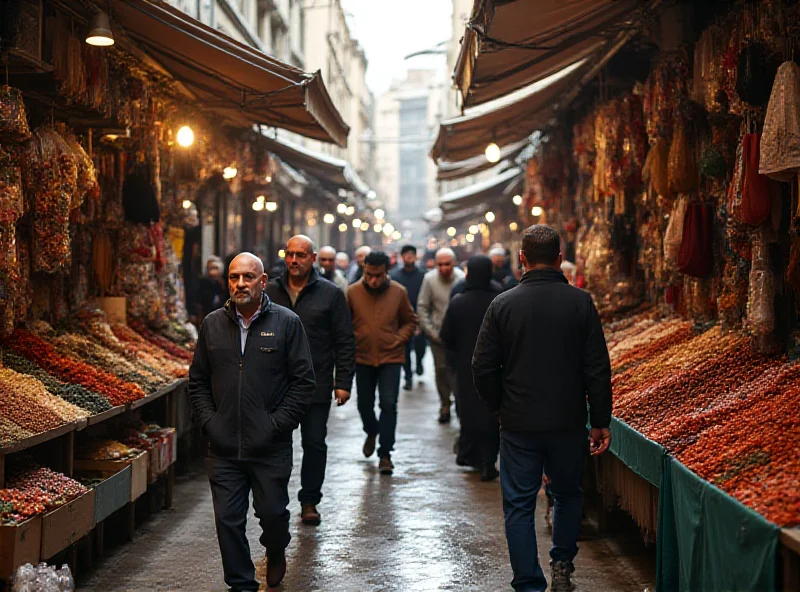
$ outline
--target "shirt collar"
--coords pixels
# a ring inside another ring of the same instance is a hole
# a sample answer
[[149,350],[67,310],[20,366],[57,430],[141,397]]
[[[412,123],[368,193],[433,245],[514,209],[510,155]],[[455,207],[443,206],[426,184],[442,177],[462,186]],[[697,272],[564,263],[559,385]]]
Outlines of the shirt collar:
[[248,328],[253,322],[267,307],[270,301],[268,297],[265,292],[263,292],[260,304],[257,310],[250,319],[246,327],[245,327],[244,318],[242,314],[238,310],[235,304],[236,303],[232,303],[233,310],[235,311],[237,320],[242,327]]

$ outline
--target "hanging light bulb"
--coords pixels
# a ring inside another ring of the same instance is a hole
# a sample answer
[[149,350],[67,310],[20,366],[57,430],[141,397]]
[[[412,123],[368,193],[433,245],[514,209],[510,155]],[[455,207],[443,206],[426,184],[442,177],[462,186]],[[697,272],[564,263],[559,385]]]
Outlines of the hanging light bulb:
[[395,230],[394,226],[390,223],[386,223],[383,227],[383,231],[386,236],[391,236],[391,235]]
[[362,222],[360,229],[365,232],[369,230],[370,227],[368,222],[364,221],[366,222]]
[[252,209],[255,211],[261,211],[264,209],[265,205],[263,201],[255,201],[252,205]]
[[223,179],[229,180],[235,178],[238,172],[237,168],[234,165],[224,168],[223,173]]
[[512,222],[509,224],[509,228],[512,232],[517,231],[518,227],[518,225],[516,222]]
[[479,226],[477,225],[471,225],[468,230],[469,233],[475,235],[473,234],[477,234],[479,231]]
[[361,220],[357,218],[356,218],[352,220],[352,227],[357,229],[360,228],[361,224]]
[[380,223],[376,223],[373,227],[374,232],[379,233],[381,233],[383,228],[383,225]]
[[183,209],[190,209],[192,205],[192,203],[190,200],[186,199],[184,201],[183,199],[182,205]]
[[451,227],[447,228],[446,232],[448,236],[453,237],[456,235],[457,231],[455,227]]
[[186,148],[191,147],[193,144],[195,139],[193,130],[189,126],[185,125],[180,127],[176,135],[176,140],[179,146]]
[[394,231],[392,234],[392,239],[396,241],[401,239],[402,237],[402,233],[399,231]]
[[89,31],[85,40],[87,44],[99,47],[106,47],[113,46],[115,42],[113,36],[108,13],[102,10],[98,10],[92,19]]
[[522,196],[520,195],[515,195],[512,199],[514,205],[518,206],[522,204],[523,200]]
[[323,221],[327,224],[332,224],[335,220],[335,219],[334,215],[330,213],[326,213],[323,218]]
[[337,212],[342,215],[346,213],[348,206],[344,203],[340,203],[337,207]]
[[347,216],[351,216],[354,215],[355,211],[355,207],[353,206],[348,206],[346,209],[345,213]]
[[379,219],[383,219],[385,217],[385,213],[383,209],[376,209],[374,212],[375,217]]
[[531,211],[532,216],[536,217],[540,217],[543,213],[543,209],[539,206],[534,206]]
[[265,195],[260,195],[255,199],[259,202],[263,203],[267,200],[266,199]]
[[488,162],[493,163],[498,163],[501,157],[501,151],[499,146],[493,141],[486,147],[485,152],[485,156]]
[[343,223],[340,223],[338,227],[339,231],[342,232],[346,232],[348,227],[347,228],[347,224]]
[[466,241],[470,243],[474,242],[475,237],[472,233],[466,235]]
[[272,176],[269,174],[267,174],[265,178],[265,182],[267,183],[271,183],[272,181]]
[[273,201],[267,201],[265,204],[265,209],[270,212],[274,212],[278,209],[278,205],[277,202]]
[[285,258],[286,254],[285,250],[284,249],[280,249],[278,252],[278,255],[281,259]]
[[494,222],[496,218],[494,212],[490,211],[485,214],[486,221],[490,223]]

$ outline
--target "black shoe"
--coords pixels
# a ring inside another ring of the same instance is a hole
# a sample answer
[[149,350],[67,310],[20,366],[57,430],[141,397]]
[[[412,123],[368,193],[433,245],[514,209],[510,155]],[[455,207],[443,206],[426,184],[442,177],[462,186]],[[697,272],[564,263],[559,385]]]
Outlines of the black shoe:
[[424,368],[421,362],[421,361],[417,363],[416,369],[416,373],[418,376],[422,376],[424,372]]
[[413,390],[413,385],[411,379],[406,379],[404,383],[403,388],[405,391],[409,391]]
[[362,450],[365,457],[368,458],[375,452],[377,435],[368,435],[363,446]]
[[551,592],[571,592],[573,588],[571,580],[571,575],[574,571],[574,566],[572,562],[566,561],[554,562],[556,561],[551,561],[550,565],[551,569]]
[[439,416],[438,421],[440,424],[449,424],[451,421],[451,416],[448,409],[448,413],[441,412]]
[[481,468],[480,473],[480,480],[483,482],[487,482],[494,481],[500,475],[496,468],[494,464],[486,464]]
[[280,585],[286,575],[287,567],[286,559],[284,550],[267,553],[267,565],[266,572],[267,588],[274,588]]

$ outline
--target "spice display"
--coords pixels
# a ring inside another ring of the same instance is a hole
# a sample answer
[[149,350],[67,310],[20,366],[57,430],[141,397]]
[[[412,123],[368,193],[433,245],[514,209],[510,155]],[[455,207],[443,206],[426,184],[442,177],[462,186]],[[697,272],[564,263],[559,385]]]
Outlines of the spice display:
[[[30,376],[5,368],[0,368],[0,383],[13,390],[17,396],[23,396],[35,405],[51,410],[65,423],[75,421],[89,416],[88,412],[60,398],[49,393],[40,381]],[[16,409],[10,409],[5,413],[15,413]]]
[[86,493],[88,489],[77,481],[57,472],[45,467],[34,467],[22,469],[12,470],[7,482],[8,488],[17,490],[34,497],[38,501],[44,505],[47,512],[59,507]]
[[114,335],[123,343],[125,347],[137,352],[137,355],[150,356],[155,364],[155,368],[162,367],[176,378],[188,375],[188,366],[185,359],[171,354],[167,351],[150,342],[141,335],[126,325],[122,324],[114,324],[110,326]]
[[32,517],[46,512],[46,505],[41,501],[41,496],[27,493],[14,489],[7,488],[5,489],[0,489],[0,524],[9,525],[14,525],[21,524]]
[[27,140],[30,136],[24,101],[20,90],[4,85],[0,87],[0,141],[18,143]]
[[132,320],[128,325],[148,341],[161,348],[173,356],[190,362],[193,356],[192,352],[178,346],[172,341],[160,335],[154,333],[141,323]]
[[15,443],[26,439],[34,435],[34,433],[23,428],[10,419],[0,415],[0,448],[2,448],[15,444]]
[[96,460],[117,460],[131,458],[141,453],[139,449],[128,446],[120,442],[112,440],[99,440],[85,443],[76,450],[76,458]]

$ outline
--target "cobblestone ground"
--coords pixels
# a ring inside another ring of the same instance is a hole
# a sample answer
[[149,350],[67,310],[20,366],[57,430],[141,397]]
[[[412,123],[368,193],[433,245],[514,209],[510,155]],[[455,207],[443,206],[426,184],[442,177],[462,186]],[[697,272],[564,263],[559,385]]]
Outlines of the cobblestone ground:
[[[299,486],[300,444],[295,440],[295,467],[290,486],[293,540],[287,552],[289,569],[281,590],[296,592],[483,591],[510,590],[511,573],[504,536],[499,482],[481,483],[475,474],[455,465],[452,450],[457,427],[437,425],[438,402],[430,366],[411,392],[401,391],[397,443],[393,459],[397,469],[392,477],[378,475],[375,458],[365,460],[360,452],[364,436],[354,400],[332,411],[329,424],[329,459],[323,501],[319,508],[324,520],[318,528],[301,525],[296,497]],[[183,590],[216,592],[225,590],[213,519],[211,497],[205,474],[200,473],[177,481],[174,508],[154,515],[139,528],[133,542],[113,549],[81,583],[79,590],[110,592]],[[621,538],[589,537],[581,542],[574,579],[577,591],[610,591],[631,592],[653,590],[651,561]],[[258,526],[251,512],[247,529],[260,580],[264,580],[263,551],[258,542]],[[541,558],[546,562],[549,536],[542,502],[536,518]]]

